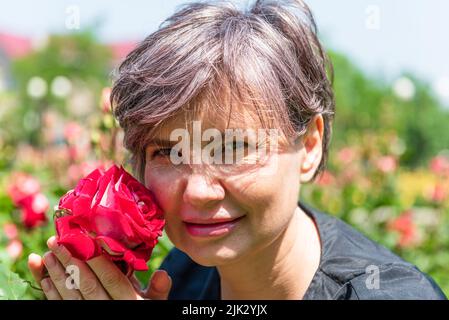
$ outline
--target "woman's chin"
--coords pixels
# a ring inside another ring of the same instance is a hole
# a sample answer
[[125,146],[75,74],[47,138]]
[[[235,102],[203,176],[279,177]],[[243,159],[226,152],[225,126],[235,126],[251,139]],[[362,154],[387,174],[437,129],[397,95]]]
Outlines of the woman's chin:
[[209,267],[225,265],[236,261],[241,256],[241,252],[240,248],[233,246],[219,245],[215,245],[210,244],[203,246],[191,246],[184,251],[190,258],[198,264]]

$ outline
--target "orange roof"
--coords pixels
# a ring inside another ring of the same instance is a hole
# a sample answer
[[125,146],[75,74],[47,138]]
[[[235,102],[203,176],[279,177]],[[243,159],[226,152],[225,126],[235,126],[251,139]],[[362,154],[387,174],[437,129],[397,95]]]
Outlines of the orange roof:
[[[30,38],[0,32],[0,50],[4,51],[7,57],[11,59],[18,58],[28,54],[33,50],[33,46],[32,39]],[[114,60],[120,60],[126,57],[127,54],[137,45],[137,41],[121,41],[123,42],[118,42],[107,44],[112,51],[113,56]]]
[[0,33],[0,49],[4,51],[9,58],[17,58],[25,55],[29,53],[33,50],[32,45],[32,40],[29,38],[4,33]]

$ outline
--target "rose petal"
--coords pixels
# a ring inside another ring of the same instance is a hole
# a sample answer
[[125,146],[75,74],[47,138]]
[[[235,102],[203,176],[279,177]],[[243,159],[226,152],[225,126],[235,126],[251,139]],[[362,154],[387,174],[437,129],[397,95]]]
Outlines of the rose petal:
[[132,233],[133,231],[128,222],[126,218],[121,212],[117,210],[113,210],[102,206],[98,206],[95,211],[91,216],[91,226],[93,230],[99,235],[107,236],[113,238],[117,240],[125,240],[128,238],[132,237]]
[[[55,225],[57,234],[60,238],[67,234],[71,234],[73,231],[73,229],[77,230],[80,228],[76,228],[71,224],[72,216],[65,216],[55,219]],[[78,234],[78,231],[74,231],[77,232]]]
[[112,199],[103,199],[107,189],[113,187],[109,184],[113,184],[115,172],[116,172],[116,170],[113,165],[112,167],[105,172],[104,175],[99,178],[98,183],[98,187],[95,196],[93,200],[92,207],[99,205],[100,201],[102,201],[108,204],[103,204],[103,206],[111,207],[113,205],[110,205],[108,201],[113,201],[113,197]]
[[143,216],[135,202],[126,198],[124,198],[119,194],[116,195],[116,196],[119,207],[123,213],[129,215],[130,219],[134,220],[137,224],[144,225],[145,221]]
[[103,236],[97,236],[96,239],[97,243],[104,249],[105,249],[108,254],[115,256],[123,256],[124,254],[128,249],[125,247],[119,242],[109,237]]
[[131,268],[137,271],[147,271],[148,269],[148,267],[144,259],[139,258],[135,256],[135,254],[131,251],[129,250],[125,252],[124,259],[128,264]]
[[86,261],[96,256],[98,256],[99,252],[98,248],[95,242],[92,238],[87,235],[82,233],[72,234],[66,235],[62,238],[58,240],[58,244],[64,245],[72,255],[76,258],[81,260]]

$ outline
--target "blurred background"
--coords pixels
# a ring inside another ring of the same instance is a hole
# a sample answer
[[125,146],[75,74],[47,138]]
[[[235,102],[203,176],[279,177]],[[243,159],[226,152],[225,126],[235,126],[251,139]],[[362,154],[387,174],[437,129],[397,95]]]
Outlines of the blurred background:
[[[386,246],[433,277],[449,296],[449,51],[449,20],[444,16],[449,10],[448,1],[388,0],[347,0],[343,1],[307,0],[315,16],[321,39],[331,56],[335,71],[334,85],[337,107],[328,169],[316,183],[303,186],[300,197],[312,206],[343,219],[371,238]],[[42,0],[38,2],[18,0],[3,4],[0,13],[0,299],[43,299],[42,293],[36,289],[25,264],[29,252],[45,253],[46,239],[54,234],[53,209],[60,197],[75,186],[78,180],[100,165],[108,168],[111,163],[126,164],[127,154],[122,145],[123,134],[112,117],[108,100],[112,71],[137,43],[150,33],[184,1],[130,1],[124,2],[60,1]],[[150,272],[137,274],[145,282],[172,246],[165,235],[156,247],[149,263]],[[245,6],[247,1],[233,1],[240,6]]]

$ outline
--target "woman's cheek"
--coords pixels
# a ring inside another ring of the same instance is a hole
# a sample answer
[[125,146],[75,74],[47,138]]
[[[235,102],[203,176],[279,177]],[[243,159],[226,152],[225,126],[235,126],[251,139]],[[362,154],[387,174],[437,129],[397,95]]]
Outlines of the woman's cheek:
[[164,229],[169,239],[178,247],[183,242],[179,238],[182,225],[180,225],[180,221],[173,216],[173,213],[178,212],[178,206],[182,203],[182,199],[177,199],[182,196],[180,188],[180,177],[169,170],[159,168],[157,169],[149,170],[145,177],[146,185],[154,194],[159,204],[165,215],[165,219],[166,221]]
[[228,192],[231,193],[241,207],[249,212],[250,225],[254,232],[267,235],[273,232],[276,233],[280,231],[289,220],[296,207],[299,194],[299,181],[291,171],[294,169],[289,161],[283,164],[282,160],[292,160],[280,158],[278,173],[269,177],[263,175],[259,175],[257,170],[251,174],[244,175],[237,177],[228,178],[226,182]]
[[178,237],[180,234],[180,229],[176,230],[180,227],[175,225],[175,222],[171,221],[170,217],[166,217],[166,223],[164,228],[165,232],[172,243],[174,243],[176,247],[180,241],[179,242]]
[[259,176],[256,171],[253,173],[248,173],[245,175],[241,175],[227,178],[224,183],[228,191],[236,200],[240,204],[244,207],[248,207],[251,211],[257,211],[268,206],[277,201],[276,198],[282,195],[284,186],[281,175],[277,175],[270,177]]
[[179,172],[173,169],[165,168],[153,168],[151,167],[146,170],[145,179],[145,184],[154,194],[163,211],[166,212],[170,212],[175,211],[173,206],[180,202],[175,197],[182,197],[181,189],[181,180]]

